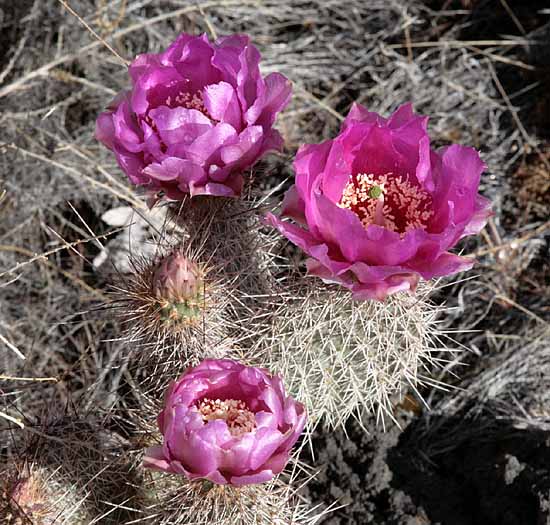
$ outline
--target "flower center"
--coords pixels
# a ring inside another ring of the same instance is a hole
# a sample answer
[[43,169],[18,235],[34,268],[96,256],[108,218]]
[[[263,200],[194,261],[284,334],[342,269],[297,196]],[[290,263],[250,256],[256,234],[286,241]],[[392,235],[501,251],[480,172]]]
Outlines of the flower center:
[[405,178],[388,173],[383,175],[361,174],[351,175],[344,189],[338,206],[350,210],[356,214],[365,228],[372,224],[379,225],[391,231],[399,233],[403,236],[408,231],[420,228],[425,229],[429,219],[433,216],[431,196],[416,185],[411,183]]
[[235,437],[239,437],[248,432],[252,431],[256,425],[254,413],[250,411],[244,401],[232,399],[222,400],[205,398],[197,405],[204,422],[219,419],[225,420],[231,435]]
[[181,91],[173,98],[170,94],[165,101],[165,105],[171,108],[180,107],[188,109],[194,109],[199,111],[209,118],[211,118],[205,105],[202,93],[198,91],[193,94]]
[[[209,113],[204,103],[204,99],[202,94],[199,90],[193,94],[187,92],[181,91],[174,97],[171,95],[168,96],[162,105],[164,105],[172,109],[179,107],[182,107],[186,109],[193,109],[199,111],[211,120],[214,120]],[[156,125],[147,113],[143,118],[143,119],[157,134],[158,132]]]

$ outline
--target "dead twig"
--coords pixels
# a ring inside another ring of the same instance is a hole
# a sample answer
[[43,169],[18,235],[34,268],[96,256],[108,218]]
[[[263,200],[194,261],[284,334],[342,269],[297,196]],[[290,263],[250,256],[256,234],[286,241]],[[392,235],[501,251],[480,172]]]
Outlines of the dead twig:
[[521,237],[512,240],[505,243],[499,244],[490,248],[478,250],[468,256],[475,257],[479,257],[490,254],[495,253],[507,248],[516,248],[530,239],[539,235],[550,229],[550,221],[548,221],[545,223]]
[[66,0],[58,0],[66,10],[74,16],[90,33],[116,57],[120,60],[123,65],[128,66],[129,62],[124,58],[107,42],[99,35],[95,32],[87,22],[81,18],[79,14],[75,11],[72,8],[67,2]]

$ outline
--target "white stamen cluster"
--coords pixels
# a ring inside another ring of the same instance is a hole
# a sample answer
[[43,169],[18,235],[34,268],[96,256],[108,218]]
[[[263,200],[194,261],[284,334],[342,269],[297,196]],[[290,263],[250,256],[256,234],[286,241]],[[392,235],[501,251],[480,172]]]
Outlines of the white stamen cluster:
[[391,173],[378,176],[362,173],[354,176],[350,175],[349,181],[344,188],[342,196],[338,206],[353,211],[359,218],[365,228],[372,224],[377,224],[402,235],[411,230],[419,228],[425,229],[428,221],[433,215],[431,196],[416,185],[401,176],[395,176]]
[[198,405],[198,409],[202,416],[204,421],[208,421],[220,419],[225,420],[231,435],[235,437],[239,437],[248,432],[252,431],[256,425],[254,413],[249,410],[245,402],[241,400],[230,399],[224,400],[217,399],[213,400],[205,398]]

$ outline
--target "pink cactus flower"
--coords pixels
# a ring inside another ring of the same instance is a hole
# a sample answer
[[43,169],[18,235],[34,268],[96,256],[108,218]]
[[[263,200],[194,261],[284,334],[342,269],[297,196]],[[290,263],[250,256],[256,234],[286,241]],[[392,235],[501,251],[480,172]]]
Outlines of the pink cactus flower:
[[244,485],[266,482],[282,471],[289,459],[291,449],[298,439],[304,428],[306,417],[303,405],[286,395],[281,380],[262,369],[245,366],[233,360],[206,360],[197,366],[188,370],[181,378],[172,384],[167,393],[164,409],[158,417],[159,428],[164,437],[164,445],[148,448],[143,462],[146,467],[186,476],[190,479],[206,479],[218,484]]
[[180,200],[187,194],[196,195],[239,196],[243,186],[243,173],[268,151],[282,149],[282,137],[273,127],[276,116],[288,103],[291,93],[290,82],[282,75],[276,72],[263,77],[259,71],[260,54],[245,35],[233,35],[210,42],[206,35],[196,36],[181,34],[167,50],[160,54],[140,54],[129,67],[132,84],[132,90],[120,93],[97,119],[96,138],[114,152],[119,165],[133,184],[143,186],[152,193],[162,192],[169,199]]
[[426,118],[415,114],[410,104],[402,105],[388,120],[358,104],[354,104],[338,137],[320,144],[306,145],[299,150],[294,163],[296,174],[295,184],[288,191],[283,202],[282,216],[294,219],[297,225],[269,213],[266,221],[309,255],[307,266],[309,273],[329,282],[339,283],[352,291],[354,298],[384,300],[388,295],[405,290],[414,291],[421,276],[425,280],[470,269],[474,261],[448,252],[462,237],[480,232],[490,214],[490,202],[478,194],[480,176],[485,167],[475,149],[454,144],[439,151],[431,150]]

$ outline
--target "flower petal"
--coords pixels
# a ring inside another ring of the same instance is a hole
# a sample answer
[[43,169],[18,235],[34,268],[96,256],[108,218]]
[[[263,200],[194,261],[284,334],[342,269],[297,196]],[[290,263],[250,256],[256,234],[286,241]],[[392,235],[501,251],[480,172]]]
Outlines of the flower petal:
[[154,446],[146,449],[142,463],[144,467],[162,471],[167,472],[172,472],[170,465],[170,461],[165,458],[163,452],[163,447],[159,446]]
[[189,90],[193,93],[202,89],[206,86],[220,82],[222,79],[222,72],[212,64],[212,59],[214,55],[214,49],[208,40],[207,36],[203,34],[199,37],[192,38],[187,40],[180,49],[178,47],[177,51],[182,53],[179,57],[173,53],[177,49],[174,49],[170,58],[175,68],[181,76],[189,81]]
[[231,484],[235,486],[244,486],[246,485],[263,483],[272,479],[275,475],[274,471],[268,470],[262,470],[253,474],[238,476],[231,476]]
[[213,128],[212,122],[204,114],[197,110],[179,107],[171,109],[165,106],[162,106],[150,111],[150,116],[156,127],[162,141],[168,146],[173,145],[179,147],[191,145],[196,139]]
[[271,127],[275,121],[276,114],[284,110],[290,101],[292,93],[292,86],[290,82],[286,77],[279,73],[274,72],[266,76],[265,81],[265,95],[264,106],[261,114],[257,121],[258,124],[262,125],[265,129]]
[[115,139],[115,129],[112,114],[109,110],[105,112],[101,113],[96,122],[95,134],[95,138],[100,141],[109,149],[113,150],[113,142]]
[[224,123],[219,123],[196,138],[189,146],[185,147],[185,152],[187,157],[194,162],[198,164],[211,163],[218,164],[223,155],[224,146],[235,144],[239,139],[237,134],[234,128],[228,124]]
[[218,82],[220,83],[207,86],[204,90],[204,103],[209,113],[215,120],[225,122],[231,125],[235,130],[240,131],[242,128],[242,117],[241,110],[236,92],[232,85],[226,82]]

